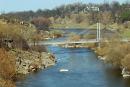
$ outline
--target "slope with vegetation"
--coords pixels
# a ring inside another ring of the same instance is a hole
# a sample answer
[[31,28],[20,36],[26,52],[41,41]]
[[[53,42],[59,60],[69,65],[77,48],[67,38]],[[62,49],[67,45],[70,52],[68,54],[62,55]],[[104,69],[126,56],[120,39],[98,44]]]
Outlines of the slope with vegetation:
[[109,43],[103,43],[101,44],[101,48],[99,48],[96,50],[98,54],[99,55],[100,55],[102,59],[106,62],[111,64],[115,67],[122,70],[122,75],[128,74],[128,75],[130,74],[126,72],[130,72],[130,63],[129,65],[130,59],[130,53],[129,55],[130,49],[130,43],[128,42],[121,42],[118,40],[113,40]]
[[[0,20],[0,87],[15,87],[15,83],[14,81],[18,78],[20,74],[26,74],[35,71],[39,70],[37,69],[45,68],[47,67],[55,64],[55,59],[53,55],[47,52],[45,47],[43,45],[42,47],[35,45],[31,46],[30,47],[28,43],[34,41],[34,37],[35,36],[37,35],[37,31],[35,27],[33,26],[26,26],[22,24],[9,22],[6,22],[2,20]],[[38,40],[38,38],[35,39],[36,40]]]

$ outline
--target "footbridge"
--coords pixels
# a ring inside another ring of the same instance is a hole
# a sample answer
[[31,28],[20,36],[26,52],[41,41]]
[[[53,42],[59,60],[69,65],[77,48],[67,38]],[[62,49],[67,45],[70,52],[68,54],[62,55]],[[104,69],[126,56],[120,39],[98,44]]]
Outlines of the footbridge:
[[[112,41],[108,41],[107,39],[101,39],[100,41],[96,39],[90,39],[86,40],[74,41],[68,41],[70,40],[64,41],[41,41],[35,44],[38,45],[59,45],[72,44],[86,44],[89,43],[87,44],[91,43],[93,44],[94,43],[107,42],[111,42]],[[126,39],[121,39],[118,41],[125,42],[129,42],[130,40]],[[34,43],[30,43],[29,45],[34,45]]]
[[[73,41],[63,41],[55,42],[57,41],[49,42],[44,41],[46,42],[42,41],[37,43],[37,45],[58,45],[71,44],[81,44],[92,43],[96,43],[100,42],[95,39],[89,39],[91,40],[87,40]],[[32,45],[33,45],[33,43],[29,44]]]

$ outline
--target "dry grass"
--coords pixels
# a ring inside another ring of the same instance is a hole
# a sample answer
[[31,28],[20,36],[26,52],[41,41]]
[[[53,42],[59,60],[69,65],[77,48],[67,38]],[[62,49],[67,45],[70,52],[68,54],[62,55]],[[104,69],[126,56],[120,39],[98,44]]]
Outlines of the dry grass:
[[107,47],[102,47],[104,48],[97,48],[97,51],[98,55],[103,56],[105,56],[108,52],[107,48],[108,49]]
[[124,67],[128,70],[130,70],[130,54],[128,54],[128,56],[127,54],[123,60],[122,58],[122,62],[121,62],[123,67]]
[[122,66],[130,69],[130,63],[129,65],[130,59],[130,55],[128,55],[130,51],[130,43],[123,43],[116,40],[112,40],[109,44],[102,44],[100,49],[97,50],[99,55],[104,56],[106,56],[106,60],[105,61],[109,63],[110,63],[115,66],[120,67]]
[[14,82],[13,82],[9,80],[0,80],[0,87],[16,87]]
[[14,58],[11,54],[10,56],[6,50],[1,48],[0,51],[0,76],[4,79],[12,80],[15,74],[15,56]]
[[[19,48],[25,50],[29,49],[29,47],[27,43],[27,41],[30,41],[31,40],[34,33],[35,31],[36,33],[35,29],[28,27],[22,26],[24,25],[12,24],[4,24],[0,23],[0,47],[9,48]],[[10,39],[11,41],[12,42],[9,41]]]
[[117,45],[117,47],[115,47],[108,49],[107,57],[106,61],[111,63],[115,66],[119,66],[120,68],[121,64],[121,61],[124,57],[126,55],[125,52],[121,49],[122,48]]
[[79,41],[81,39],[80,35],[74,34],[76,33],[71,33],[69,36],[68,40],[71,41]]
[[34,46],[30,46],[30,50],[38,52],[47,52],[47,48],[46,47],[42,45],[43,46],[35,45]]

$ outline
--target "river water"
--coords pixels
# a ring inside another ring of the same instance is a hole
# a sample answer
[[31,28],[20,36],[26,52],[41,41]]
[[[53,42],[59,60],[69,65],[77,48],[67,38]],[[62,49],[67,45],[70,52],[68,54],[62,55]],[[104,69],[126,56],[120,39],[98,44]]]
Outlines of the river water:
[[[28,75],[25,79],[17,82],[17,87],[130,87],[130,80],[126,79],[123,79],[120,74],[120,71],[113,68],[109,65],[105,64],[101,61],[97,59],[97,57],[95,53],[89,49],[81,48],[76,49],[68,48],[63,48],[52,46],[48,46],[48,49],[49,51],[54,53],[57,59],[57,63],[56,65],[44,70],[39,71],[38,73]],[[67,72],[59,72],[60,69],[64,69],[62,68],[70,70]]]
[[[48,68],[44,70],[40,70],[39,72],[30,74],[23,80],[17,81],[16,83],[17,87],[130,87],[130,80],[128,79],[123,79],[120,73],[121,73],[121,71],[114,68],[111,67],[113,66],[106,64],[104,64],[103,61],[97,59],[97,55],[91,50],[86,48],[63,48],[56,46],[47,46],[49,52],[53,53],[56,57],[57,61],[56,65]],[[61,69],[67,69],[70,71],[66,72],[62,72],[58,71]]]

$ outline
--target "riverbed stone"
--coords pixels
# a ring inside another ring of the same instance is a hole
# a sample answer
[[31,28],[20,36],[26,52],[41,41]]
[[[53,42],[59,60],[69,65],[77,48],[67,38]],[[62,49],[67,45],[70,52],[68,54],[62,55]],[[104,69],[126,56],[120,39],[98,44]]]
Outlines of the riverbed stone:
[[125,79],[126,78],[130,77],[130,70],[129,72],[126,68],[122,68],[122,75]]

